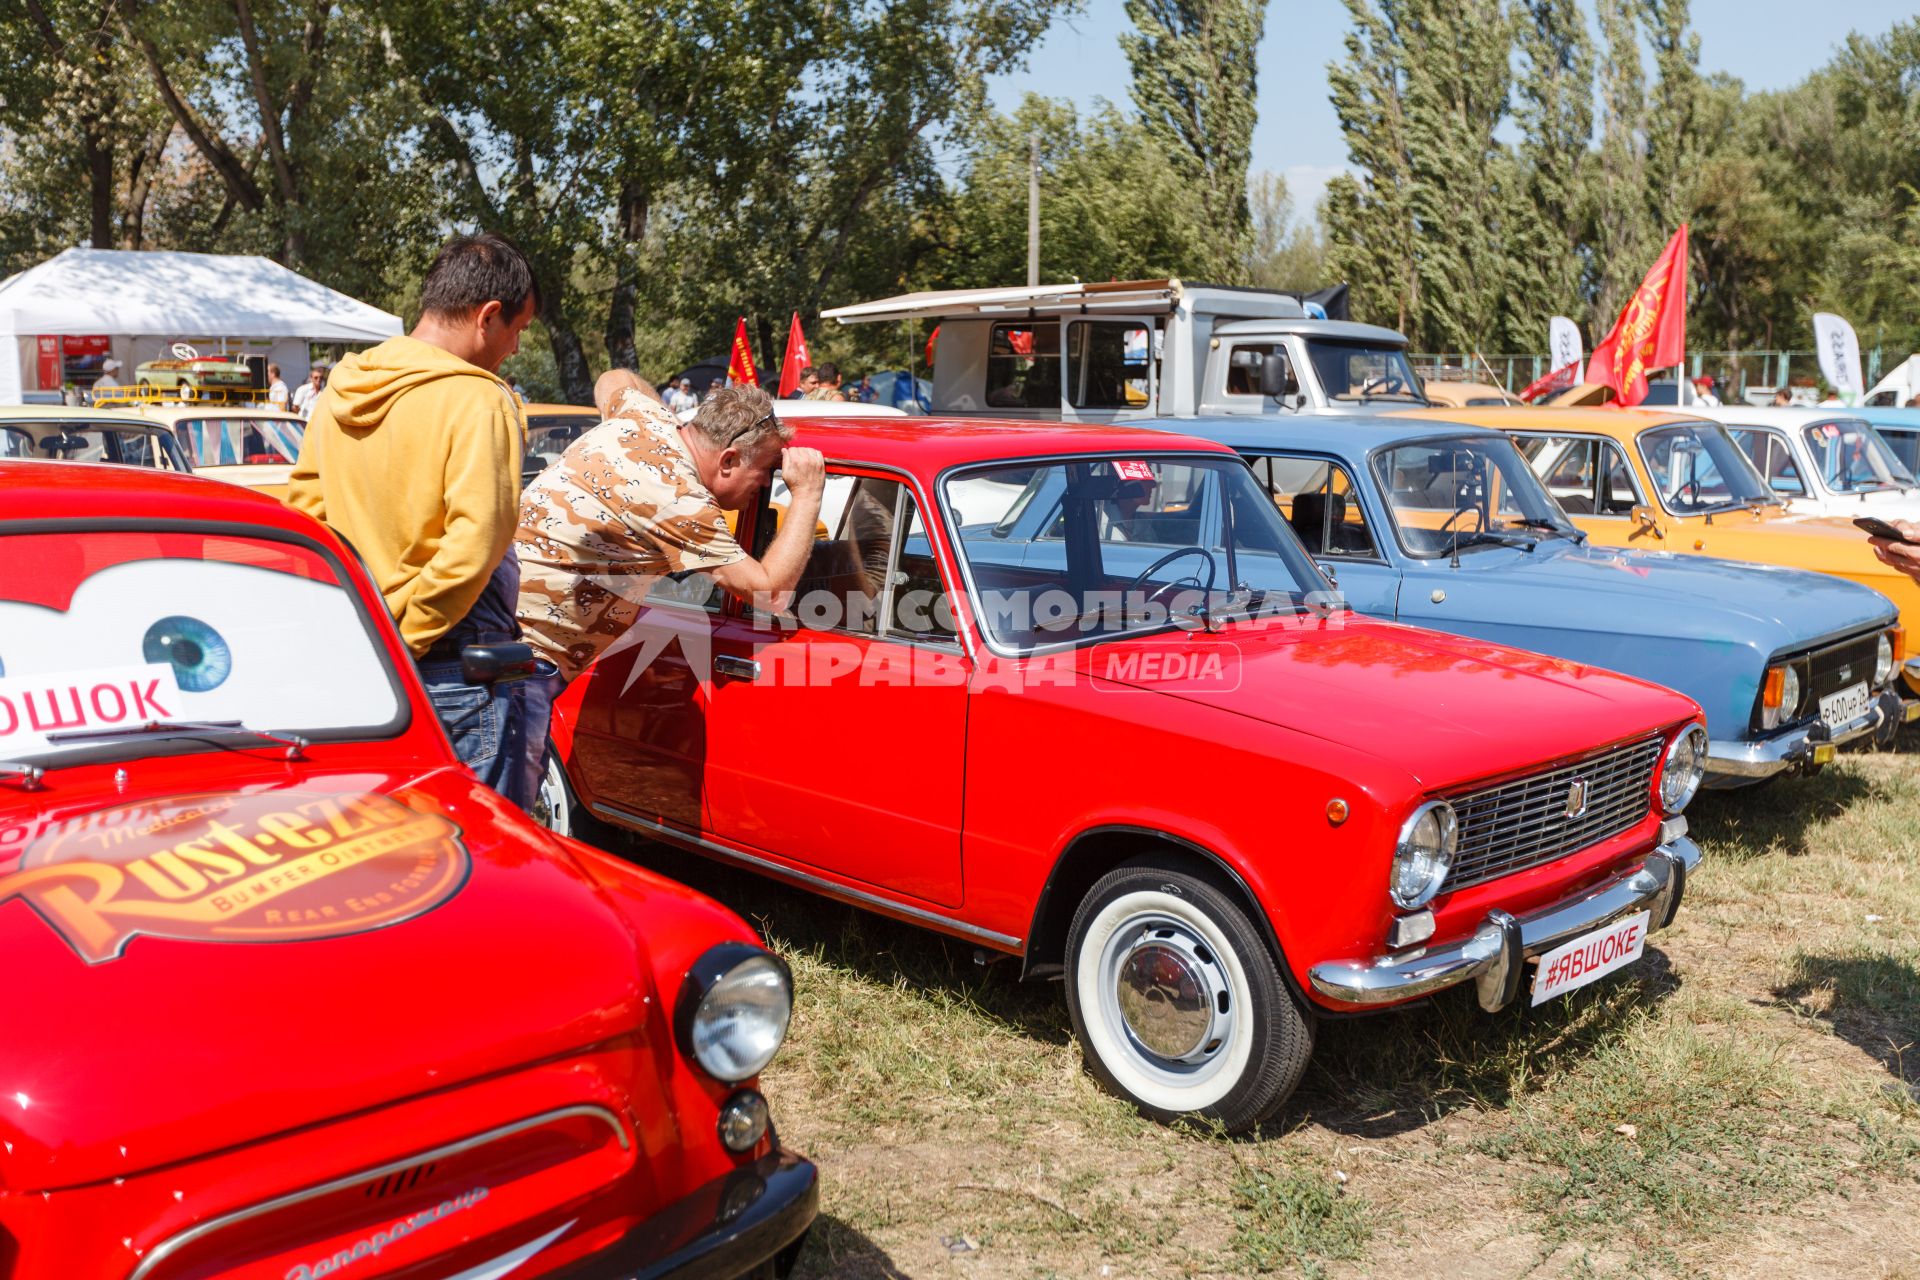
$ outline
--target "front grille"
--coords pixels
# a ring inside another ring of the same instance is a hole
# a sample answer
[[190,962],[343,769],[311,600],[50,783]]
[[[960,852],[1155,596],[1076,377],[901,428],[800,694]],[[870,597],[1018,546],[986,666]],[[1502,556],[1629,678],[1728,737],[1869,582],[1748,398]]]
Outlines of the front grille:
[[1815,651],[1808,658],[1806,694],[1803,704],[1808,714],[1818,713],[1818,699],[1861,682],[1871,682],[1875,670],[1879,633],[1875,631],[1864,635],[1844,640]]
[[[1562,766],[1451,799],[1458,821],[1458,851],[1441,891],[1464,888],[1555,860],[1629,829],[1649,813],[1653,771],[1661,755],[1664,740],[1657,735]],[[1586,805],[1578,817],[1567,816],[1568,798],[1576,778],[1586,783]]]

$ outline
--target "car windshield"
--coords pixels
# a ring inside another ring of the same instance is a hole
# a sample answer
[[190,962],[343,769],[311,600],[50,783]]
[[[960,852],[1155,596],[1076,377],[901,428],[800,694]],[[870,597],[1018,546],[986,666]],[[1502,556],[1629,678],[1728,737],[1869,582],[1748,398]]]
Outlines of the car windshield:
[[297,420],[263,417],[215,417],[182,419],[176,425],[176,432],[185,442],[196,466],[217,466],[251,464],[290,464],[297,461],[305,425]]
[[178,469],[168,449],[164,431],[131,426],[57,420],[45,422],[17,422],[0,424],[0,458],[48,459]]
[[1905,489],[1916,484],[1913,475],[1871,425],[1858,419],[1842,419],[1808,425],[1803,432],[1816,468],[1828,488],[1836,492],[1847,493]]
[[249,728],[321,738],[368,732],[397,724],[403,709],[401,687],[357,597],[328,559],[307,546],[225,533],[78,530],[0,535],[0,761],[28,761],[96,748],[98,741],[63,741],[53,735],[132,729],[147,721],[240,721]]
[[1498,546],[1530,547],[1544,538],[1561,537],[1576,541],[1580,536],[1509,440],[1471,437],[1416,441],[1380,450],[1373,455],[1372,465],[1403,549],[1414,558],[1433,558]]
[[1752,463],[1719,423],[1700,421],[1668,424],[1642,432],[1638,438],[1640,452],[1661,503],[1672,513],[1682,516],[1779,501]]
[[1311,338],[1306,341],[1308,356],[1320,385],[1331,400],[1358,401],[1387,400],[1419,404],[1425,403],[1420,384],[1401,347],[1360,341]]
[[977,618],[997,647],[1018,652],[1156,630],[1180,621],[1224,622],[1227,618],[1294,612],[1333,601],[1333,592],[1270,501],[1238,458],[1142,456],[975,468],[947,478],[944,497],[961,535]]

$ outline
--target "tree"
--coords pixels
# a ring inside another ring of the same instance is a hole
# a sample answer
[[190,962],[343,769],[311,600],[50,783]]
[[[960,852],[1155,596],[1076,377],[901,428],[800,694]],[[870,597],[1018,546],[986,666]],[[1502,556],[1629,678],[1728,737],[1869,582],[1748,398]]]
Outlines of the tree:
[[1327,68],[1332,100],[1355,173],[1338,175],[1328,185],[1326,205],[1330,260],[1335,274],[1349,283],[1351,305],[1357,314],[1391,321],[1405,332],[1422,303],[1416,263],[1417,230],[1409,201],[1412,185],[1411,143],[1403,94],[1406,57],[1398,29],[1366,0],[1344,0],[1354,23],[1344,40],[1346,59]]
[[1593,94],[1594,58],[1591,36],[1576,0],[1522,0],[1516,13],[1520,67],[1515,84],[1515,118],[1521,134],[1516,153],[1521,167],[1518,205],[1514,208],[1510,284],[1512,312],[1505,342],[1509,350],[1528,350],[1543,341],[1546,319],[1555,313],[1578,317],[1586,312],[1586,276],[1591,267]]
[[1314,220],[1296,226],[1295,205],[1284,176],[1263,171],[1250,182],[1251,241],[1246,272],[1247,282],[1256,287],[1308,292],[1327,284],[1327,248],[1321,232],[1322,211],[1316,210]]
[[1644,69],[1632,0],[1596,0],[1596,10],[1604,47],[1600,70],[1601,123],[1594,211],[1595,295],[1589,318],[1589,334],[1604,334],[1651,264],[1658,243],[1647,196],[1646,160],[1642,141],[1647,128]]
[[1126,12],[1137,30],[1120,38],[1132,71],[1132,97],[1149,132],[1158,139],[1179,170],[1197,184],[1209,234],[1209,274],[1223,282],[1237,281],[1245,267],[1250,224],[1246,185],[1252,134],[1257,119],[1255,54],[1262,35],[1266,0],[1126,0]]

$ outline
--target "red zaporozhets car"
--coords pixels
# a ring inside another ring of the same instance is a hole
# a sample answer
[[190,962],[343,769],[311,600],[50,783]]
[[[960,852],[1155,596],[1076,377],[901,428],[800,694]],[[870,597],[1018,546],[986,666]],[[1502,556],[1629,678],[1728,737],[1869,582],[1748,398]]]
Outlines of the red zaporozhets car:
[[[692,578],[656,586],[631,629],[559,701],[545,805],[562,829],[600,818],[1016,956],[1030,976],[1064,976],[1074,1024],[1094,1074],[1153,1116],[1199,1113],[1241,1131],[1276,1111],[1302,1075],[1317,1014],[1365,1011],[1471,982],[1486,1009],[1562,993],[1632,960],[1675,912],[1697,853],[1680,814],[1697,787],[1707,739],[1696,705],[1668,689],[1538,655],[1370,620],[1325,601],[1331,588],[1241,462],[1210,443],[1118,428],[905,419],[803,423],[799,438],[830,459],[820,541],[787,616],[757,616]],[[777,484],[769,505],[744,516],[744,538],[764,547],[786,497]]]
[[376,592],[342,542],[271,500],[227,485],[128,469],[0,462],[0,968],[9,978],[0,1054],[0,1276],[10,1280],[265,1278],[767,1275],[791,1261],[818,1202],[813,1166],[778,1145],[755,1076],[785,1036],[790,979],[740,919],[703,896],[537,827],[458,765]]

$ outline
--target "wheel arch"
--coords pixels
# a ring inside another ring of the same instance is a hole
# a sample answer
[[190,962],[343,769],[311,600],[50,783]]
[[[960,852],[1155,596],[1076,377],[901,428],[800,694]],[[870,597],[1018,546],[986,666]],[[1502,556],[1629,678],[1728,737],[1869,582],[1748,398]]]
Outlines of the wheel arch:
[[1268,945],[1284,981],[1305,1009],[1314,1007],[1294,978],[1271,918],[1236,867],[1217,852],[1193,840],[1160,829],[1126,824],[1110,824],[1090,828],[1073,837],[1055,861],[1038,898],[1022,959],[1022,978],[1051,978],[1064,973],[1066,946],[1075,911],[1093,885],[1110,871],[1147,853],[1162,852],[1169,856],[1168,868],[1197,874],[1234,900],[1245,912]]

